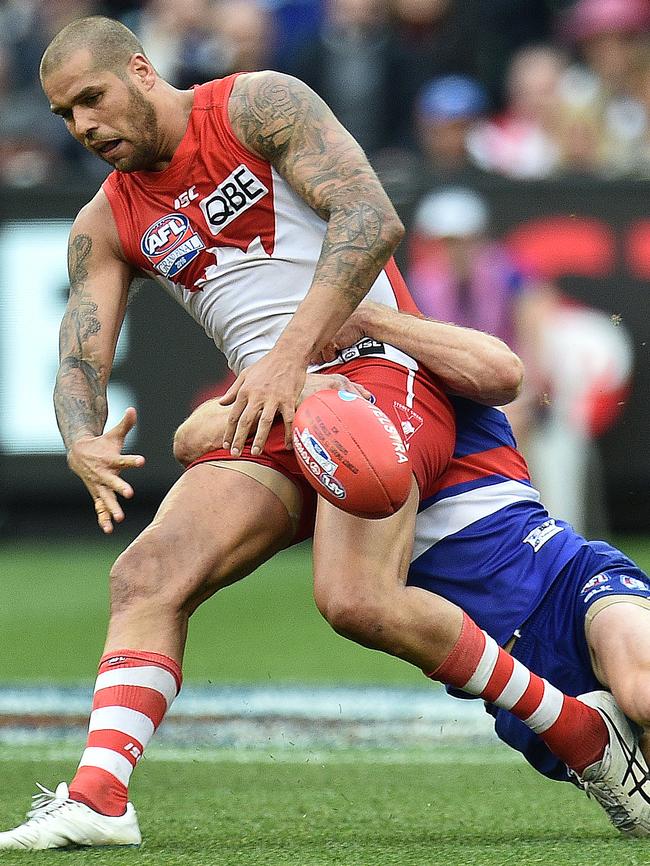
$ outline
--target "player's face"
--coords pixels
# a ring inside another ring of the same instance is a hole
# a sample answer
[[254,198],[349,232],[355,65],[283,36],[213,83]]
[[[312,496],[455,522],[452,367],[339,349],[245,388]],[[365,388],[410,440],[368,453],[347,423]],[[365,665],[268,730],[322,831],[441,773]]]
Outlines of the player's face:
[[158,160],[159,134],[157,119],[153,105],[127,69],[123,78],[107,70],[93,69],[91,56],[86,50],[75,53],[43,81],[43,87],[50,101],[52,111],[63,117],[69,132],[85,147],[118,170],[126,172],[153,168]]

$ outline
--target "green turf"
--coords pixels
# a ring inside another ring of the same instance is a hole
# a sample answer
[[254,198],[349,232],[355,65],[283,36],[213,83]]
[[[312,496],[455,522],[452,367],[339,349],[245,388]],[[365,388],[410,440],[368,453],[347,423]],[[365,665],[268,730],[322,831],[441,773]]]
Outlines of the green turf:
[[[427,685],[421,674],[402,662],[355,645],[335,635],[316,610],[312,596],[309,548],[303,547],[279,555],[240,584],[229,587],[207,602],[192,619],[184,670],[185,681],[198,683],[219,682],[355,682]],[[107,617],[107,573],[119,550],[112,542],[76,546],[72,544],[40,545],[33,543],[0,547],[0,562],[4,599],[0,615],[0,681],[44,681],[67,682],[93,679],[105,632]]]
[[[185,666],[186,681],[198,683],[217,682],[357,682],[428,686],[421,674],[400,661],[359,647],[335,635],[318,614],[311,595],[309,548],[303,547],[281,554],[238,585],[230,587],[205,604],[192,620]],[[0,681],[44,681],[67,682],[92,679],[101,649],[107,620],[107,574],[119,548],[110,542],[51,544],[28,542],[0,546],[0,568],[4,597],[0,615]],[[650,571],[650,541],[646,539],[619,539],[620,546]]]
[[[268,760],[254,764],[142,762],[132,788],[145,841],[142,849],[73,852],[1,853],[1,864],[70,864],[166,866],[324,866],[329,863],[344,866],[495,866],[541,864],[552,866],[632,866],[650,862],[650,844],[619,837],[607,822],[602,811],[571,786],[544,780],[523,764],[503,765],[487,761],[470,766],[449,760],[433,766],[407,763],[401,765],[320,763],[274,764]],[[4,824],[20,821],[36,778],[53,782],[71,773],[72,765],[57,763],[38,765],[18,760],[2,764],[3,785],[0,794],[0,812]]]

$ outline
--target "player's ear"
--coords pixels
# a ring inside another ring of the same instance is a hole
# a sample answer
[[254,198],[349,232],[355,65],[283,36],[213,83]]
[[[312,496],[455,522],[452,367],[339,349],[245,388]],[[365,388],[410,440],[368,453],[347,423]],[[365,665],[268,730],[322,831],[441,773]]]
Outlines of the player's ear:
[[154,85],[157,75],[153,66],[147,57],[141,53],[135,53],[130,59],[128,65],[128,70],[132,77],[138,81],[143,86],[145,90],[150,90]]

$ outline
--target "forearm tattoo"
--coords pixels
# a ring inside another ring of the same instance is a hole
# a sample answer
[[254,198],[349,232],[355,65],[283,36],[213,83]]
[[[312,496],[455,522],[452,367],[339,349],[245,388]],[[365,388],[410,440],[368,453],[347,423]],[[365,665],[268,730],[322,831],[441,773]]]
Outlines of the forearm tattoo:
[[81,431],[97,436],[102,432],[106,419],[107,409],[105,376],[100,365],[94,360],[89,341],[101,331],[101,324],[97,316],[98,307],[86,289],[88,274],[88,265],[92,252],[92,238],[84,234],[78,234],[70,239],[68,250],[68,267],[70,283],[69,299],[60,329],[60,361],[54,393],[54,402],[58,424],[65,444],[69,446]]
[[387,196],[358,144],[340,125],[324,102],[303,83],[286,75],[271,73],[242,76],[235,83],[229,105],[230,119],[235,133],[242,142],[268,160],[296,191],[328,224],[321,255],[316,269],[314,283],[322,281],[337,287],[348,304],[353,308],[362,299],[394,250],[401,235],[401,224]]

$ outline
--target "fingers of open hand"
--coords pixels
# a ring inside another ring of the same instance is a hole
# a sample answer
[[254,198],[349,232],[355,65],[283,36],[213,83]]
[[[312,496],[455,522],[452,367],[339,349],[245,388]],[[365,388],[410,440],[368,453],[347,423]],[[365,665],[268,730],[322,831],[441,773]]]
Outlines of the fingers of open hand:
[[217,399],[220,405],[231,405],[236,399],[240,389],[244,381],[244,375],[242,372],[235,380],[223,395]]
[[300,400],[302,401],[312,394],[324,389],[343,390],[356,394],[367,400],[372,399],[372,394],[363,385],[355,383],[343,374],[335,373],[308,374],[305,386],[302,392]]
[[134,468],[139,468],[143,466],[145,462],[145,458],[141,455],[130,455],[120,455],[114,466],[117,471]]
[[[239,456],[241,453],[253,426],[258,420],[262,413],[261,407],[257,408],[249,404],[240,413],[234,432],[230,449],[231,453],[235,456]],[[266,436],[264,436],[264,441],[266,440]]]
[[328,363],[333,361],[336,359],[339,347],[335,342],[329,342],[326,346],[322,348],[318,357],[312,362],[317,363]]
[[275,410],[265,408],[262,412],[257,423],[257,428],[251,449],[251,453],[256,456],[262,452],[275,418]]
[[[93,499],[99,525],[103,532],[108,533],[113,532],[113,521],[118,523],[123,521],[125,516],[118,500],[118,495],[128,499],[133,497],[134,491],[131,485],[119,476],[118,469],[103,472],[97,476],[95,482],[88,487]],[[125,468],[133,465],[129,454],[119,461],[121,465],[123,459]]]
[[342,374],[337,374],[336,378],[341,380],[341,383],[337,386],[339,390],[344,390],[358,395],[368,400],[372,398],[371,392],[370,392],[362,385],[354,382]]
[[137,415],[136,411],[133,407],[129,407],[120,421],[112,428],[105,433],[106,436],[123,441],[126,436],[135,425],[137,420]]
[[223,439],[223,448],[234,450],[236,436],[240,426],[241,419],[247,408],[246,400],[242,395],[238,395],[233,404],[230,412],[226,421]]
[[115,493],[109,487],[100,487],[97,492],[98,495],[94,499],[95,510],[97,515],[98,524],[104,533],[108,534],[113,531],[113,520],[120,523],[124,518],[124,513],[118,503]]

